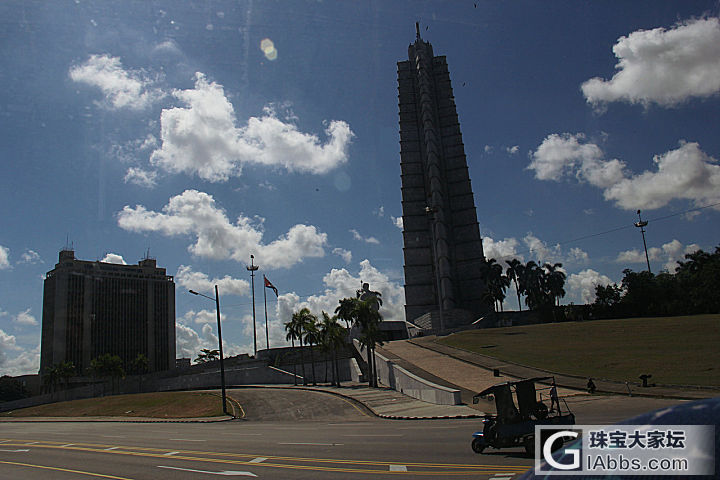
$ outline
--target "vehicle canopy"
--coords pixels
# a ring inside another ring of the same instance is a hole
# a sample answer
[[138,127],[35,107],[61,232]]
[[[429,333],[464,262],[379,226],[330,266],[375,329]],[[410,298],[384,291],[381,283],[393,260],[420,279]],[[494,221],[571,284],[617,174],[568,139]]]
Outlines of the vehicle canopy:
[[[538,414],[538,400],[536,396],[536,391],[535,384],[539,382],[548,381],[554,381],[554,377],[549,376],[547,377],[537,377],[529,379],[501,383],[490,387],[484,390],[473,397],[473,403],[477,403],[478,398],[485,397],[489,395],[493,395],[495,400],[498,421],[502,423],[513,423],[527,420]],[[513,398],[513,391],[517,400],[517,407]]]

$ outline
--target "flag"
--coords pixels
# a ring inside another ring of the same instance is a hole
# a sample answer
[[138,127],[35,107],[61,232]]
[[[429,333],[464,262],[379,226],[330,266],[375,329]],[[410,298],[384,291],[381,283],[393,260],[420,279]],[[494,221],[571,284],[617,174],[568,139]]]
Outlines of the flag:
[[264,276],[263,275],[264,281],[264,287],[267,288],[271,288],[274,292],[277,298],[279,296],[278,293],[278,289]]

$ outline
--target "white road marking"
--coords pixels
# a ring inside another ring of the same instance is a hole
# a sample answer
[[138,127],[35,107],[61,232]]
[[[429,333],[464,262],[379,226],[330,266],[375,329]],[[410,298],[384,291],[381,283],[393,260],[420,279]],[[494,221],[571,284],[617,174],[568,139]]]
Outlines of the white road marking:
[[249,463],[259,463],[263,462],[268,459],[264,457],[258,457],[254,459],[249,461]]
[[298,442],[280,442],[279,445],[305,445],[326,446],[341,446],[345,444],[337,443],[320,443]]
[[35,441],[33,442],[26,442],[25,445],[34,445],[39,443],[41,442]]
[[29,452],[29,449],[13,449],[15,450],[0,449],[0,451],[5,452]]
[[405,435],[403,434],[346,434],[342,436],[349,437],[400,437]]
[[65,444],[67,445],[63,445],[59,448],[71,447],[69,446],[74,446],[74,444]]
[[158,466],[158,468],[172,469],[177,470],[198,473],[210,474],[228,476],[245,476],[258,477],[251,472],[243,471],[222,471],[218,472],[189,469],[177,467],[167,466]]
[[168,456],[171,456],[182,452],[176,451],[172,451],[174,452],[168,452],[162,455]]
[[407,467],[404,465],[389,465],[389,471],[394,472],[407,472]]
[[110,447],[103,450],[111,451],[114,450],[121,448],[116,446],[114,447]]
[[172,438],[168,440],[175,441],[180,441],[199,442],[206,442],[206,440],[202,439],[190,439],[176,438]]
[[12,441],[10,440],[2,440],[1,442],[0,440],[0,444],[2,443],[6,443]]
[[260,436],[263,434],[259,433],[231,433],[228,435],[239,436]]

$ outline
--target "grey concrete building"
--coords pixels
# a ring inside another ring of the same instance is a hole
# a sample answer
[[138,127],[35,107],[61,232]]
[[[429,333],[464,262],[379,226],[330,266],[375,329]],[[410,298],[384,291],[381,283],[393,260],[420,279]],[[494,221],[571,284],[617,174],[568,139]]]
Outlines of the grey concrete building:
[[175,367],[175,285],[172,276],[167,276],[165,268],[157,268],[155,259],[143,259],[136,265],[122,265],[75,259],[73,250],[60,251],[59,260],[54,269],[48,272],[44,284],[40,373],[53,364],[70,361],[76,366],[78,374],[84,374],[92,359],[104,354],[118,355],[128,365],[141,353],[148,357],[150,371],[168,370]]
[[485,285],[483,277],[484,256],[466,158],[446,58],[434,55],[432,45],[422,40],[417,27],[417,39],[409,48],[409,60],[398,62],[399,115],[401,158],[406,320],[427,329],[436,331],[470,323],[489,310],[483,300]]

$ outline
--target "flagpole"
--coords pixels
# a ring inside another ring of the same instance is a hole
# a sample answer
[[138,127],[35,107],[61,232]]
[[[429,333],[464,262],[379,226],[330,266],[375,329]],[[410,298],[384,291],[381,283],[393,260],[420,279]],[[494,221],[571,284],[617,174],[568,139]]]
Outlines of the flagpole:
[[268,323],[267,306],[266,295],[267,285],[266,287],[267,281],[267,280],[264,275],[264,283],[263,287],[264,299],[265,314],[266,332],[266,342],[267,348],[269,351],[270,347],[269,342]]

